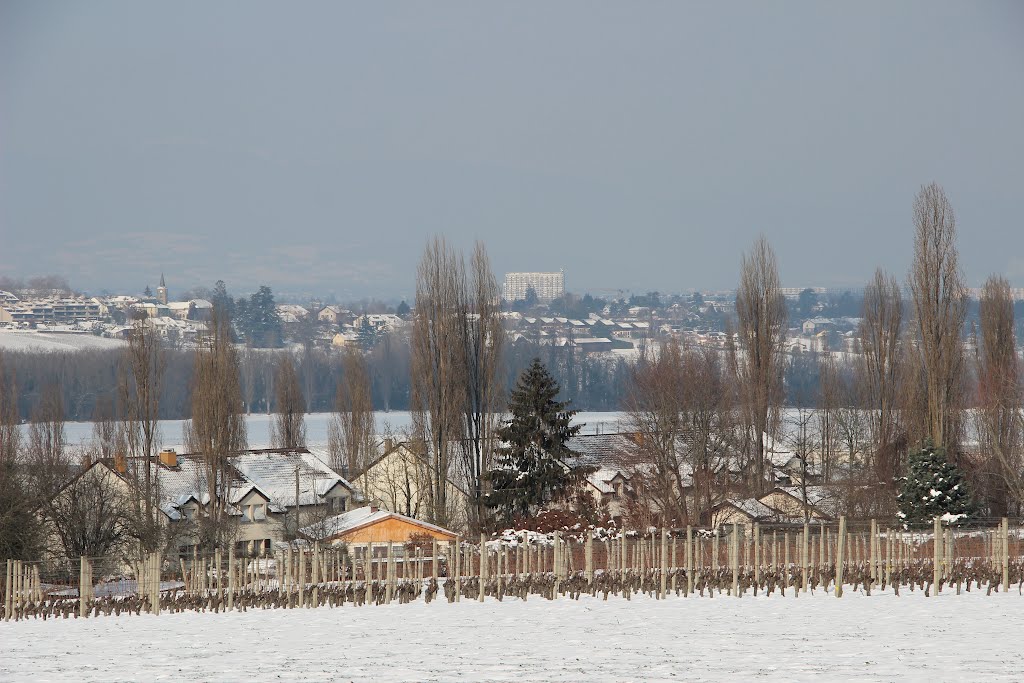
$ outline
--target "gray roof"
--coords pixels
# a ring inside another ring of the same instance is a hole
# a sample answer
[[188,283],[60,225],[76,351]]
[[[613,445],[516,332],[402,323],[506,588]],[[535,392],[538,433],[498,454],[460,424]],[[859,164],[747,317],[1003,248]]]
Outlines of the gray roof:
[[[299,479],[299,506],[319,504],[329,491],[339,485],[352,493],[355,487],[333,470],[320,458],[305,449],[257,449],[230,454],[226,482],[218,482],[218,494],[227,497],[229,514],[241,514],[234,506],[254,490],[267,499],[271,511],[280,513],[295,505],[295,474],[298,467]],[[150,464],[159,482],[160,508],[170,519],[180,519],[180,508],[192,498],[201,505],[207,505],[211,498],[207,481],[203,454],[178,454],[176,467],[168,467],[162,464]]]

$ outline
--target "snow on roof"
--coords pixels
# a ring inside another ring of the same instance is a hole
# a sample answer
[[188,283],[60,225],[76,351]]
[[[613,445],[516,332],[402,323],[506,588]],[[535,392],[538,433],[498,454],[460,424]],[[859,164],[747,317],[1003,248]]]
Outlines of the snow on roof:
[[777,512],[756,498],[749,498],[740,500],[729,500],[724,502],[723,505],[730,505],[750,516],[755,519],[759,519],[770,518],[776,516]]
[[[299,467],[300,505],[320,504],[327,493],[339,484],[354,493],[354,487],[316,456],[304,449],[267,449],[247,451],[229,456],[228,481],[218,483],[220,494],[227,497],[229,514],[241,514],[236,506],[251,492],[256,491],[267,500],[271,511],[281,513],[295,504],[295,470]],[[210,502],[205,466],[202,454],[182,454],[177,456],[177,466],[171,467],[154,463],[149,464],[159,482],[161,502],[160,509],[172,520],[180,519],[180,508],[191,499],[204,506]]]
[[299,531],[304,535],[321,539],[329,538],[353,531],[361,527],[388,519],[397,519],[437,532],[454,536],[455,533],[447,529],[393,512],[382,510],[369,506],[364,506],[329,518],[320,523],[305,527]]
[[245,452],[232,457],[231,462],[241,475],[258,486],[270,499],[288,508],[295,504],[296,467],[298,469],[299,487],[299,505],[319,504],[326,493],[339,483],[352,492],[353,486],[333,470],[322,460],[305,449],[288,450],[272,449]]
[[615,493],[615,489],[610,482],[614,480],[616,476],[622,476],[628,478],[618,469],[601,468],[591,474],[587,477],[588,481],[599,491],[604,494],[611,494]]

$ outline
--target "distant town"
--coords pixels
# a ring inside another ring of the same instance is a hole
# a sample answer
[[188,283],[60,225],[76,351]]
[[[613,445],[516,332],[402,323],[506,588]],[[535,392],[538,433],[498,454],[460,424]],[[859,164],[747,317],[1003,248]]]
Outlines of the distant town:
[[[155,331],[167,349],[192,349],[205,333],[215,300],[227,301],[232,309],[239,343],[258,348],[273,348],[296,344],[325,348],[372,347],[380,335],[400,333],[412,317],[408,302],[363,301],[344,304],[325,304],[316,299],[301,303],[277,303],[269,286],[247,297],[232,300],[222,281],[212,289],[198,287],[172,297],[163,273],[157,286],[139,294],[127,293],[97,296],[75,291],[63,278],[50,276],[24,282],[6,278],[0,291],[0,350],[51,350],[75,347],[74,339],[86,339],[81,348],[93,348],[87,337],[124,341],[136,318]],[[501,314],[509,341],[633,359],[651,339],[675,338],[688,343],[723,348],[728,321],[735,310],[735,290],[701,291],[671,294],[655,292],[602,296],[566,291],[564,272],[513,272],[505,274],[502,290]],[[863,288],[783,287],[780,291],[787,301],[789,352],[858,354]],[[264,329],[255,329],[245,321],[250,310],[265,319]],[[1024,311],[1024,288],[1009,289],[1019,311]],[[981,289],[971,289],[972,307],[975,316]],[[1024,318],[1018,311],[1018,326]]]

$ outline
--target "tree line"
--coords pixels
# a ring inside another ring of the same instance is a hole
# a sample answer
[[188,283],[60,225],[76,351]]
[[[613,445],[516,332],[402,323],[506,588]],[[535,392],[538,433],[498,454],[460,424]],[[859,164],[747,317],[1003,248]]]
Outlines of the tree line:
[[[878,269],[864,290],[857,352],[843,364],[832,354],[796,353],[787,347],[787,307],[781,292],[775,254],[763,237],[742,257],[734,317],[728,320],[725,350],[691,347],[669,340],[654,357],[640,359],[626,400],[634,429],[641,435],[639,456],[647,464],[637,482],[643,489],[638,514],[668,522],[709,519],[712,508],[725,497],[759,496],[774,484],[772,454],[780,450],[795,456],[805,511],[808,503],[808,480],[842,485],[842,505],[849,513],[884,516],[902,512],[896,491],[944,490],[950,478],[938,476],[934,482],[907,481],[921,472],[943,472],[943,462],[962,474],[976,512],[994,517],[1021,513],[1024,418],[1013,300],[1006,278],[990,276],[981,291],[976,324],[967,325],[969,298],[958,256],[955,212],[942,188],[934,183],[921,188],[912,207],[914,257],[905,281],[908,299],[898,277]],[[911,471],[909,464],[915,454],[932,465]],[[949,499],[963,500],[962,489]],[[693,479],[684,485],[680,472]]]

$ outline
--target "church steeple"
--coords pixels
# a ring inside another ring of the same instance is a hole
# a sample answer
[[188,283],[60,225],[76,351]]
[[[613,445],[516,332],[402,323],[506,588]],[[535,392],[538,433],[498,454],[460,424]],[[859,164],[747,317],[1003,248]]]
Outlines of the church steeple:
[[168,296],[167,289],[165,283],[164,275],[165,274],[161,273],[160,283],[157,289],[157,297],[160,302],[165,305],[168,303]]

